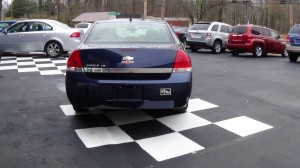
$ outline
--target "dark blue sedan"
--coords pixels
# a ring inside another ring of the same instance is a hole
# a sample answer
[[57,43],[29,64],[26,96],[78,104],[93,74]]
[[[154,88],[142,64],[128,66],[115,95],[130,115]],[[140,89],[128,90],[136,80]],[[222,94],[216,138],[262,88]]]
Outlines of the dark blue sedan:
[[123,19],[115,19],[117,20],[98,21],[89,29],[81,43],[73,52],[68,59],[65,84],[68,98],[76,112],[81,112],[88,111],[90,107],[120,109],[168,109],[178,113],[186,111],[192,88],[192,68],[191,61],[182,44],[170,26],[164,21],[139,20]]

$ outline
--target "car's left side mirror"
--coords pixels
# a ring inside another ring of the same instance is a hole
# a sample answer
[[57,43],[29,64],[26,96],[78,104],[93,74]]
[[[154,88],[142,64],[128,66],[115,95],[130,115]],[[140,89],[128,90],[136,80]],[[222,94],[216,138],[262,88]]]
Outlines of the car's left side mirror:
[[282,36],[278,35],[278,39],[282,38],[280,37]]

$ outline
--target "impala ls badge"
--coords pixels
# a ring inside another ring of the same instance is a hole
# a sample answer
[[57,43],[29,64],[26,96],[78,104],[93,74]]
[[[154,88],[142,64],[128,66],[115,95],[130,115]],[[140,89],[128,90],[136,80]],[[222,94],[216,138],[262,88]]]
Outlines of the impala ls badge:
[[163,96],[167,95],[171,95],[171,88],[161,88],[160,91],[160,95]]
[[128,64],[133,63],[134,63],[134,57],[128,56],[124,56],[122,59],[122,63]]

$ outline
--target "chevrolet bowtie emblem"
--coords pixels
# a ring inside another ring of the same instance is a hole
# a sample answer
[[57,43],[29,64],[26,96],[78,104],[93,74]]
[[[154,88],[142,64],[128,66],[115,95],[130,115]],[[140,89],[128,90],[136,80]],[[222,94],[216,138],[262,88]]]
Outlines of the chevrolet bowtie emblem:
[[134,63],[134,57],[128,56],[124,56],[122,59],[122,63],[128,64],[133,63]]

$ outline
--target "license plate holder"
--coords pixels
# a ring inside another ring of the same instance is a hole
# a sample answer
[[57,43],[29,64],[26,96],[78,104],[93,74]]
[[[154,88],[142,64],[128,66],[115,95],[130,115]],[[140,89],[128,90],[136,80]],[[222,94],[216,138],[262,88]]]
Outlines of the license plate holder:
[[142,99],[142,87],[138,86],[115,86],[113,89],[113,98],[115,99],[122,100],[127,99],[134,100],[138,100]]

